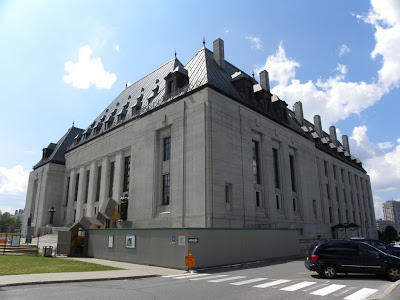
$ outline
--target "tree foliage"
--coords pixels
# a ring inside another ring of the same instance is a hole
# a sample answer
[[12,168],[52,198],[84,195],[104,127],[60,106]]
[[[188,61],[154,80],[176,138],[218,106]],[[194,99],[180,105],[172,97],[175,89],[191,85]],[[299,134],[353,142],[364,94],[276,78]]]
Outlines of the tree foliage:
[[21,227],[21,221],[18,219],[11,216],[8,212],[2,213],[0,211],[0,233],[8,233],[19,232]]
[[391,225],[387,226],[383,232],[383,240],[389,243],[396,239],[397,237],[397,232]]

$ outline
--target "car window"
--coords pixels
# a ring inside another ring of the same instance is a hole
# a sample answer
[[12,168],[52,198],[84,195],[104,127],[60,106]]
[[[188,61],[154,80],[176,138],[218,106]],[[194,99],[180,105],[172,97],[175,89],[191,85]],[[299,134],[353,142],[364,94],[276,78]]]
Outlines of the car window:
[[350,256],[354,256],[358,255],[358,249],[356,244],[344,243],[336,243],[328,244],[329,243],[322,245],[321,246],[318,252],[321,254],[333,255]]
[[359,248],[359,254],[360,256],[369,257],[379,258],[379,252],[373,248],[365,244],[361,243],[358,244]]
[[383,244],[385,243],[379,241],[375,241],[371,240],[370,243],[373,246],[379,249],[384,251],[388,249],[387,248],[386,244]]

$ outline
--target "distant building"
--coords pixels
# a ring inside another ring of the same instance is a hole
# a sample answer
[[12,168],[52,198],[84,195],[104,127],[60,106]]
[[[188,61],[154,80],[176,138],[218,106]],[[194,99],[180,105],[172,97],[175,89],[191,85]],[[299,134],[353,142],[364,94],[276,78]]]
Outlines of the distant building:
[[393,222],[395,225],[395,229],[400,228],[400,201],[391,200],[383,203],[382,206],[384,218],[384,220],[388,220]]
[[398,230],[398,228],[393,221],[380,219],[377,219],[376,222],[377,229],[381,232],[383,232],[387,226],[391,226],[397,230]]
[[335,126],[331,126],[328,133],[323,131],[320,115],[315,115],[312,123],[303,118],[302,102],[296,102],[292,111],[288,109],[286,102],[270,92],[268,71],[261,71],[259,82],[224,59],[224,42],[219,39],[214,42],[212,51],[203,46],[185,66],[176,57],[122,91],[85,130],[73,127],[55,144],[51,143],[43,151],[43,156],[30,173],[23,225],[26,231],[28,223],[36,234],[53,219],[54,226],[70,226],[85,216],[90,218],[101,227],[112,226],[102,208],[110,204],[110,199],[121,204],[121,226],[133,228],[284,228],[297,229],[302,238],[331,238],[337,234],[336,229],[354,223],[357,231],[351,234],[377,237],[370,179],[359,160],[351,154],[347,136],[343,136],[342,143],[337,139]]
[[24,210],[22,209],[18,209],[20,210],[15,210],[15,212],[13,216],[13,217],[19,219],[22,223],[24,216]]

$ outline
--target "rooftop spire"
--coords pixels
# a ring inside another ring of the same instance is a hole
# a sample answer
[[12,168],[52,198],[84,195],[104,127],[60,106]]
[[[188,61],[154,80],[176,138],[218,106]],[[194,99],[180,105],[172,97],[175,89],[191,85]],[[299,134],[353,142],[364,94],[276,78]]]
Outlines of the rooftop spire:
[[205,48],[205,42],[206,44],[205,40],[205,37],[203,35],[203,48]]
[[175,58],[177,58],[177,54],[175,49],[175,55],[174,53]]

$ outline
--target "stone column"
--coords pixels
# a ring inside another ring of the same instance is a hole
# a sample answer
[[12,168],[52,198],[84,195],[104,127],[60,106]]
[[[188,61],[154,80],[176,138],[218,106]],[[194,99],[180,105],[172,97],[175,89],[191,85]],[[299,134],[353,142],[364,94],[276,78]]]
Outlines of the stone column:
[[119,201],[121,196],[122,196],[123,174],[124,170],[124,158],[123,151],[121,151],[117,153],[115,163],[114,184],[113,194],[112,198],[115,200]]
[[77,197],[76,216],[76,221],[78,221],[83,215],[83,205],[84,199],[85,193],[84,195],[85,179],[85,167],[83,166],[81,166],[79,170],[79,174],[78,193]]
[[97,165],[95,161],[93,161],[90,166],[90,175],[88,189],[88,193],[87,212],[87,216],[92,217],[94,216],[94,204],[96,193],[97,171],[98,173],[97,166]]
[[102,170],[100,186],[99,204],[99,208],[100,210],[105,200],[108,199],[109,182],[110,170],[110,162],[108,157],[104,157],[102,161]]
[[72,225],[74,218],[74,194],[76,183],[76,170],[71,170],[70,173],[69,178],[70,176],[70,181],[68,193],[67,213],[66,221],[66,225]]

